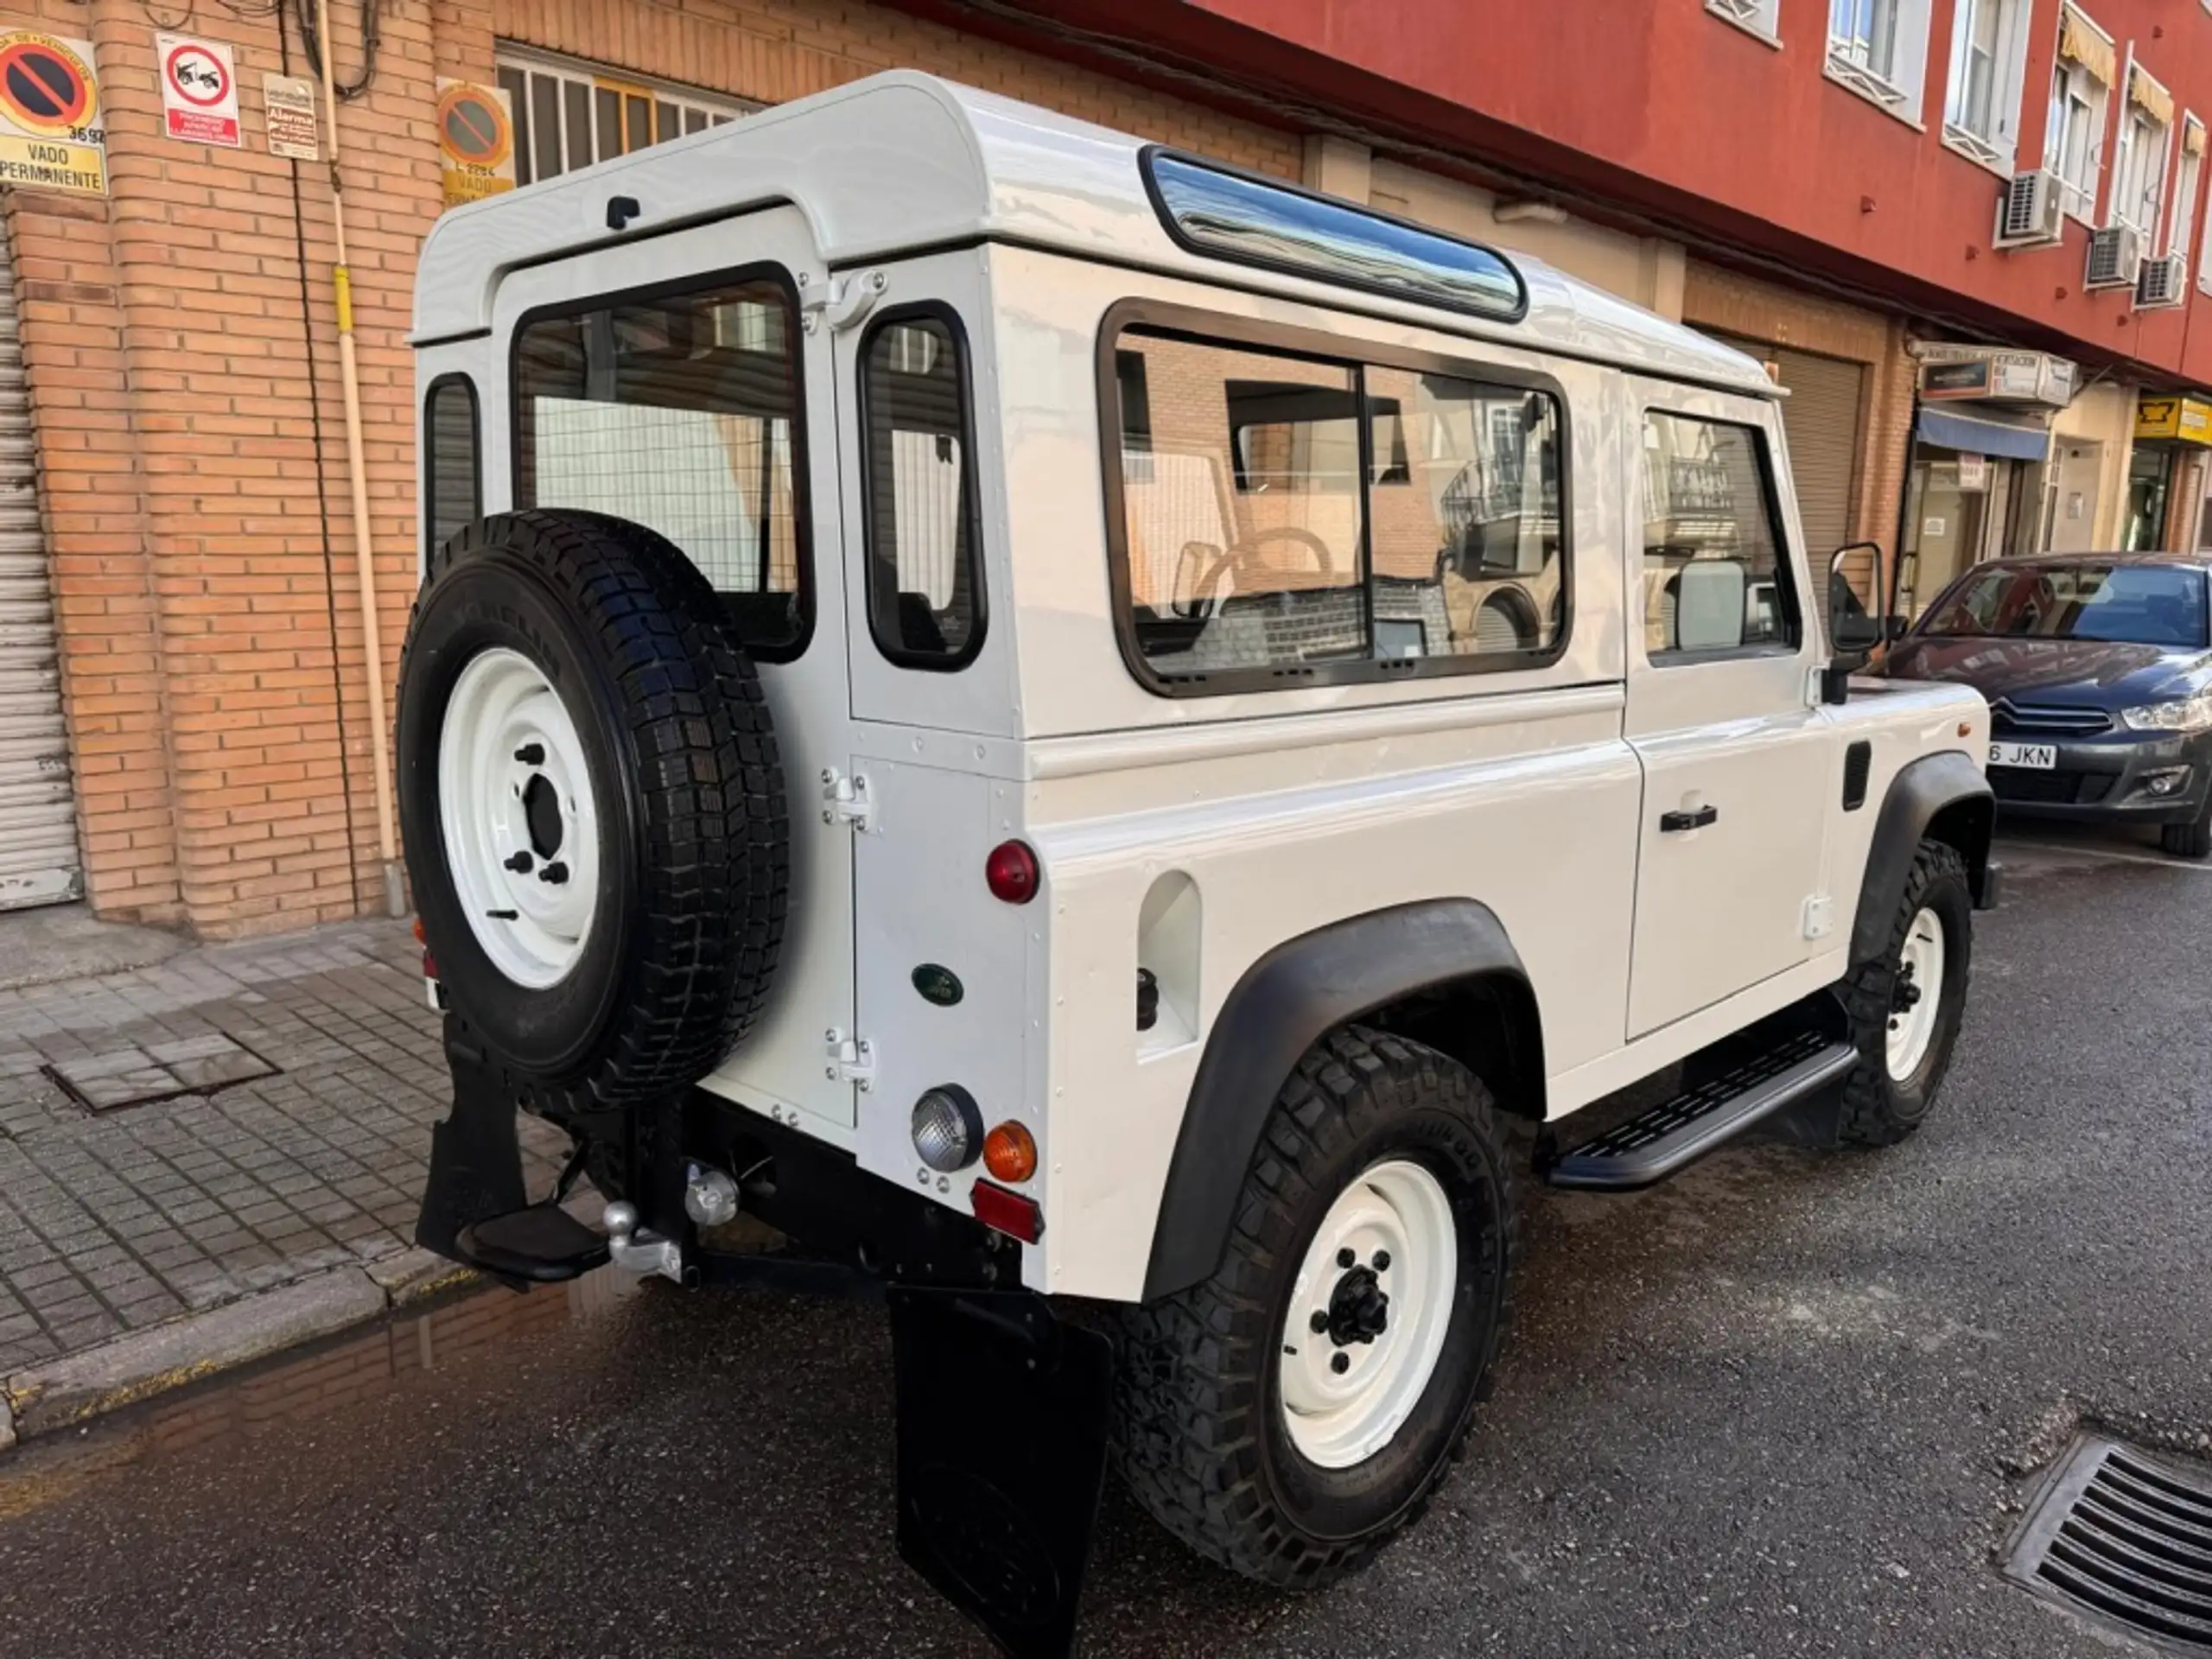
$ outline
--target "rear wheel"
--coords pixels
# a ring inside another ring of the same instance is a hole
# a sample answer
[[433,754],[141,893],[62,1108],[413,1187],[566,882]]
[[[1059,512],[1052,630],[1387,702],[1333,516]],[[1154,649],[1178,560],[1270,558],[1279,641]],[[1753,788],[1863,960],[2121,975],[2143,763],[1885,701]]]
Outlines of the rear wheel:
[[400,817],[415,897],[447,996],[531,1105],[556,1117],[652,1096],[696,1082],[742,1038],[766,995],[785,925],[787,835],[781,768],[760,688],[703,577],[663,537],[634,524],[589,512],[530,511],[487,518],[461,532],[435,555],[412,620],[401,676],[397,724]]
[[1895,1144],[1917,1128],[1935,1103],[1961,1026],[1970,975],[1972,903],[1966,867],[1955,848],[1929,840],[1919,846],[1883,950],[1856,967],[1844,983],[1845,999],[1860,1058],[1846,1085],[1840,1129],[1844,1141],[1871,1145]]
[[1158,1520],[1206,1558],[1266,1583],[1309,1588],[1357,1567],[1424,1510],[1490,1387],[1509,1324],[1510,1279],[1520,1243],[1520,1188],[1497,1109],[1481,1082],[1452,1059],[1408,1040],[1352,1027],[1332,1035],[1305,1056],[1276,1103],[1251,1163],[1222,1266],[1201,1285],[1125,1315],[1118,1458],[1133,1492]]

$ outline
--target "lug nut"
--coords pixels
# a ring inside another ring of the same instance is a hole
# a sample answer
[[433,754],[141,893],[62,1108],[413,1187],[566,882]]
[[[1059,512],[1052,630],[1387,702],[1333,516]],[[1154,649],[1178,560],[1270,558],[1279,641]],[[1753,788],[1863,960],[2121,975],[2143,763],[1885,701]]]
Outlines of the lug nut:
[[1391,1264],[1391,1257],[1388,1250],[1377,1250],[1371,1262],[1374,1271],[1380,1273],[1388,1270]]
[[556,861],[547,864],[538,873],[540,880],[556,885],[563,884],[569,880],[569,871],[564,861]]
[[1313,1334],[1320,1334],[1326,1332],[1329,1323],[1329,1317],[1326,1312],[1322,1310],[1316,1310],[1310,1315],[1309,1328]]
[[1337,1265],[1341,1268],[1348,1269],[1355,1265],[1357,1259],[1355,1252],[1347,1246],[1339,1249],[1337,1255]]
[[1350,1369],[1350,1361],[1348,1356],[1339,1351],[1331,1358],[1331,1370],[1338,1376],[1345,1373]]
[[529,851],[518,850],[504,861],[504,868],[510,871],[519,874],[527,874],[532,869],[534,862],[532,855]]
[[541,765],[545,758],[545,751],[542,744],[530,743],[514,752],[514,760],[522,765],[534,766]]

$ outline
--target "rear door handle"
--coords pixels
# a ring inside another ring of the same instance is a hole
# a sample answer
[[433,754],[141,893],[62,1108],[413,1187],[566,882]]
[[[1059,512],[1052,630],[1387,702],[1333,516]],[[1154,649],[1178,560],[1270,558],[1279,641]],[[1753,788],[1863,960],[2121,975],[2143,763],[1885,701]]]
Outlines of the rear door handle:
[[1678,810],[1663,812],[1660,819],[1660,830],[1663,834],[1691,830],[1707,826],[1717,821],[1718,811],[1716,807],[1708,804],[1694,810]]

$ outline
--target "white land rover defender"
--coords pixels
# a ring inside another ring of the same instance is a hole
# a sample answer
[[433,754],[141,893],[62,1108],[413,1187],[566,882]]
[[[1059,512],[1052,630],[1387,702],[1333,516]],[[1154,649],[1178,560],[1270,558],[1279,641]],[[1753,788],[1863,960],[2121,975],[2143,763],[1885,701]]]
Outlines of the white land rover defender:
[[[1651,1184],[1761,1120],[1807,1144],[1895,1143],[1928,1114],[1961,1021],[1974,908],[1992,899],[1985,704],[1964,689],[1848,680],[1887,622],[1802,545],[1775,389],[1755,362],[1542,267],[1286,185],[920,76],[891,73],[449,213],[423,250],[416,306],[426,563],[403,668],[397,726],[403,828],[455,1085],[419,1224],[425,1244],[514,1281],[565,1278],[607,1262],[677,1280],[882,1294],[894,1334],[901,1548],[1014,1653],[1065,1651],[1108,1453],[1147,1510],[1205,1557],[1278,1586],[1312,1586],[1359,1564],[1422,1510],[1493,1380],[1513,1298],[1525,1180],[1604,1191]],[[517,1109],[565,1129],[575,1152],[555,1192],[524,1192]],[[1638,1116],[1582,1109],[1678,1066],[1680,1090]],[[741,1211],[791,1241],[770,1254],[715,1247]],[[603,1233],[563,1206],[583,1174],[607,1198]]]

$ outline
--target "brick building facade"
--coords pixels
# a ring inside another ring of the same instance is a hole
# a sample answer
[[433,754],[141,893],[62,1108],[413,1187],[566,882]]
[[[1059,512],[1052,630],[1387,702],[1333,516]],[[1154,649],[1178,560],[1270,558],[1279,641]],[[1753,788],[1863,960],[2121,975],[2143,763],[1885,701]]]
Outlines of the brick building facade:
[[[2044,530],[2086,499],[2082,540],[2109,539],[2128,495],[2135,385],[2186,380],[2179,314],[2068,321],[2082,306],[2010,298],[2073,280],[2058,264],[1988,303],[1951,302],[1937,252],[1919,232],[1875,249],[1859,226],[1891,234],[1916,192],[1938,136],[1905,130],[1817,67],[1825,5],[1811,0],[1657,7],[1635,46],[1662,103],[1700,73],[1732,98],[1752,99],[1751,76],[1780,77],[1777,123],[1889,121],[1859,151],[1870,185],[1834,226],[1795,206],[1770,226],[1744,218],[1748,158],[1735,155],[1704,198],[1686,190],[1688,160],[1620,138],[1618,102],[1452,81],[1461,69],[1367,52],[1325,74],[1321,6],[868,3],[853,0],[385,0],[372,49],[353,0],[333,6],[338,80],[361,86],[338,118],[358,343],[380,660],[367,661],[340,394],[327,130],[322,162],[278,159],[266,144],[264,75],[309,73],[298,0],[203,12],[189,26],[233,50],[244,132],[235,149],[165,137],[154,36],[165,24],[140,0],[10,0],[0,29],[42,29],[94,43],[110,181],[104,198],[3,191],[85,890],[99,913],[221,934],[289,927],[384,905],[370,684],[393,683],[417,561],[414,379],[406,340],[416,247],[444,204],[434,105],[446,77],[573,99],[608,85],[696,120],[729,118],[891,67],[916,67],[1536,254],[1629,298],[1744,345],[1792,389],[1790,438],[1812,539],[1897,541],[1916,425],[1919,340],[1966,338],[2069,352],[2101,378],[2053,427]],[[1987,3],[2033,26],[2023,74],[2048,73],[2060,0],[1918,0],[1937,66],[1959,7]],[[1417,29],[1457,39],[1461,14],[1427,0],[1387,0],[1393,40]],[[1485,64],[1554,52],[1501,21]],[[2196,528],[2177,483],[2160,528],[2191,538]],[[1772,39],[1751,39],[1720,11],[1768,19]],[[1620,169],[1640,165],[1666,188],[1630,190]]]

